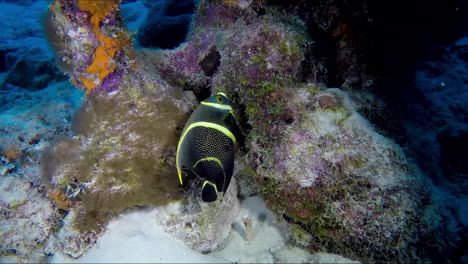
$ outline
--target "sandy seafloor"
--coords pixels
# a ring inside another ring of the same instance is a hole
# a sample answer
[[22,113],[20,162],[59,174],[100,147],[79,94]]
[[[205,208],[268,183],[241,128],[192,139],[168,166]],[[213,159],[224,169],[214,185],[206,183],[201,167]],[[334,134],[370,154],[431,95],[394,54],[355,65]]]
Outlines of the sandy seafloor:
[[[231,262],[244,263],[250,263],[254,262],[261,263],[286,262],[291,263],[357,263],[337,255],[324,253],[311,254],[300,248],[287,246],[284,235],[276,223],[272,212],[268,210],[260,197],[250,197],[243,202],[243,206],[239,215],[234,223],[229,235],[222,249],[205,254],[198,253],[185,246],[182,242],[172,237],[164,231],[162,227],[157,224],[158,209],[151,209],[134,211],[121,214],[109,224],[106,232],[91,249],[78,259],[74,260],[62,254],[58,254],[50,260],[54,263],[72,262],[83,263],[108,262],[151,262],[174,263],[227,263]],[[250,236],[246,234],[240,223],[245,216],[251,218],[253,228]]]

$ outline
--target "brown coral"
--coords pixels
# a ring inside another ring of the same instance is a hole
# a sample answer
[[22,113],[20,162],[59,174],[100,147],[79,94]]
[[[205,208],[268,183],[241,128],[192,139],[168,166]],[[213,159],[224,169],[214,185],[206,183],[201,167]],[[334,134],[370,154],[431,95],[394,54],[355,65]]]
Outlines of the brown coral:
[[73,201],[68,200],[63,192],[59,191],[57,192],[47,192],[47,196],[52,199],[53,199],[56,205],[61,209],[65,210],[69,210],[72,205]]
[[3,151],[3,156],[5,156],[8,161],[9,162],[11,163],[20,158],[21,155],[21,151],[18,146],[14,145],[11,145]]

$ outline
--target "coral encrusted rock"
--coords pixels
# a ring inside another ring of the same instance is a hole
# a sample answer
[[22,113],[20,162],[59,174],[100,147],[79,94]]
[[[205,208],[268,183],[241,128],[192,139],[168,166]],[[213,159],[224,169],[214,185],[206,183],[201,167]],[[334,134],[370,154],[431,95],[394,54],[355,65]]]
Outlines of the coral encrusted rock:
[[238,190],[235,178],[233,178],[227,191],[219,200],[212,203],[204,203],[197,194],[192,192],[188,194],[188,199],[181,203],[174,203],[169,206],[158,208],[161,212],[157,222],[161,223],[166,231],[181,240],[187,245],[198,252],[207,253],[222,246],[229,233],[232,224],[240,212],[240,203],[237,197]]
[[[145,50],[134,52],[129,35],[120,22],[118,0],[104,6],[108,12],[98,12],[90,1],[76,6],[65,0],[58,0],[51,8],[56,17],[58,31],[67,47],[62,60],[69,61],[69,74],[77,85],[89,94],[81,110],[75,116],[72,127],[77,136],[59,141],[45,158],[44,179],[51,184],[50,195],[58,206],[72,211],[74,227],[83,233],[91,230],[99,232],[110,217],[128,208],[159,205],[161,212],[159,219],[168,231],[194,249],[203,252],[208,252],[220,246],[239,210],[236,186],[234,182],[221,201],[205,205],[191,192],[178,186],[174,162],[177,141],[189,113],[197,103],[182,90],[192,90],[199,100],[211,92],[224,92],[231,100],[237,120],[245,137],[246,156],[237,160],[238,182],[243,195],[262,193],[268,207],[291,224],[291,233],[296,242],[312,252],[325,251],[363,262],[412,262],[434,260],[451,238],[442,228],[448,223],[442,212],[443,208],[432,195],[432,185],[421,178],[418,170],[405,157],[401,149],[392,141],[375,132],[374,128],[360,115],[346,93],[337,89],[329,89],[307,77],[315,74],[303,64],[308,60],[307,49],[318,39],[308,34],[305,21],[261,1],[200,1],[187,42],[174,50],[166,51]],[[79,256],[81,248],[72,252],[67,248],[68,255]]]
[[[312,235],[310,248],[324,250],[362,261],[407,261],[415,256],[426,257],[414,247],[416,233],[422,238],[429,235],[428,231],[438,227],[422,221],[423,215],[434,213],[432,207],[424,208],[425,200],[431,199],[424,182],[418,178],[398,146],[390,140],[376,133],[366,120],[356,113],[345,93],[336,89],[329,89],[312,96],[304,89],[296,93],[292,100],[310,110],[301,114],[301,122],[286,129],[281,138],[282,144],[265,149],[256,144],[253,145],[253,153],[260,161],[256,169],[257,175],[264,189],[265,198],[270,206],[290,221],[300,226]],[[336,103],[332,109],[321,106],[324,97],[333,99]]]
[[[302,229],[311,235],[307,247],[311,252],[324,251],[342,255],[351,259],[368,262],[391,261],[418,261],[431,259],[451,237],[441,235],[437,238],[432,235],[441,233],[447,221],[441,212],[443,208],[431,194],[433,186],[424,180],[416,167],[406,159],[400,147],[390,140],[377,133],[367,120],[360,115],[346,93],[337,89],[327,89],[323,85],[303,80],[301,74],[309,40],[305,37],[303,24],[292,16],[282,16],[273,10],[266,9],[266,14],[259,17],[248,17],[248,22],[240,18],[221,32],[215,33],[215,39],[223,39],[222,45],[216,45],[221,57],[220,66],[212,78],[213,90],[225,92],[233,100],[243,131],[247,135],[246,146],[248,153],[245,158],[253,167],[251,175],[259,182],[267,204],[278,215],[294,225],[292,232]],[[427,218],[441,221],[427,221]],[[241,173],[249,172],[245,168]]]
[[[74,114],[72,128],[74,135],[57,139],[49,151],[42,156],[42,178],[48,188],[47,193],[57,208],[68,213],[57,233],[58,239],[51,241],[48,246],[50,253],[59,250],[74,258],[78,258],[92,245],[105,229],[107,222],[115,215],[127,209],[150,206],[160,208],[162,218],[167,214],[176,218],[183,228],[170,228],[170,223],[166,225],[171,232],[195,250],[205,252],[215,249],[224,241],[240,208],[235,182],[220,202],[208,205],[201,203],[199,193],[190,192],[190,187],[180,187],[175,167],[176,146],[185,123],[196,104],[194,96],[176,89],[145,66],[146,59],[135,64],[129,34],[122,25],[119,14],[120,6],[118,1],[101,2],[56,0],[50,7],[49,22],[55,30],[55,38],[64,42],[57,46],[63,56],[59,59],[70,62],[63,68],[77,87],[88,92],[82,107]],[[178,211],[169,211],[172,207],[183,208]],[[185,229],[187,225],[192,225],[192,230]]]

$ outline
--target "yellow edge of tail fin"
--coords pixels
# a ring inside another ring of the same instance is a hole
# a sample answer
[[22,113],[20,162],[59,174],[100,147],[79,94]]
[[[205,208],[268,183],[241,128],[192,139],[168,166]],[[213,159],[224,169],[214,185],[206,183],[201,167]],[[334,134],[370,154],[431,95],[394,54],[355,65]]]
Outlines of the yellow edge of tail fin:
[[220,192],[217,190],[217,188],[216,184],[212,183],[211,181],[205,180],[203,184],[202,189],[203,190],[206,184],[210,185],[214,187],[216,192]]

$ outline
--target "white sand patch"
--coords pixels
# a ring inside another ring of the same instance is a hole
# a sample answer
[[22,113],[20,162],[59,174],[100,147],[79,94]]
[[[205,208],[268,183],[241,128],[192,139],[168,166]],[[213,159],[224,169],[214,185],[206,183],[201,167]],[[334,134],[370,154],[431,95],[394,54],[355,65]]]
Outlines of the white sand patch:
[[136,211],[122,214],[110,223],[106,232],[98,241],[96,245],[87,252],[80,258],[75,260],[65,255],[60,253],[54,256],[51,260],[52,263],[69,263],[73,262],[82,263],[112,262],[131,263],[137,262],[166,263],[198,263],[221,262],[227,262],[226,260],[218,259],[198,253],[190,249],[180,241],[168,235],[155,221],[158,211],[156,210]]
[[110,223],[106,232],[98,241],[96,245],[92,248],[79,259],[72,259],[60,253],[51,258],[51,263],[67,263],[76,262],[83,263],[122,262],[183,263],[200,263],[259,262],[265,263],[282,262],[344,263],[351,263],[352,261],[336,255],[323,253],[313,254],[299,248],[286,245],[286,229],[277,223],[272,212],[267,209],[262,198],[258,197],[250,197],[243,202],[241,212],[232,226],[232,230],[224,243],[224,247],[218,251],[204,255],[189,248],[179,240],[164,232],[162,227],[156,223],[158,209],[134,211],[122,214]]
[[234,223],[230,235],[225,243],[225,247],[220,251],[211,253],[211,255],[227,259],[232,262],[237,262],[241,263],[250,262],[254,262],[269,263],[274,262],[274,256],[271,254],[285,245],[285,232],[281,232],[272,212],[266,208],[264,201],[259,197],[251,197],[243,201],[241,211],[237,219]]

